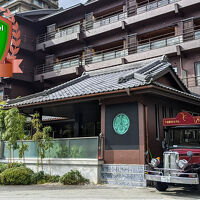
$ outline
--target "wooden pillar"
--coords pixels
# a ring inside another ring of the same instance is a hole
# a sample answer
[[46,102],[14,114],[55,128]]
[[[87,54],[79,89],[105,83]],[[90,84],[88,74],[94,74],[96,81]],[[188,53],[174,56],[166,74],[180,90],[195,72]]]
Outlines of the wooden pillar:
[[194,23],[193,18],[191,18],[183,20],[178,23],[177,31],[177,35],[183,35],[183,42],[186,41],[193,40],[194,38]]
[[139,123],[139,164],[145,164],[145,148],[146,150],[145,145],[145,108],[143,104],[139,103],[138,104],[138,115],[139,121],[138,119]]
[[75,118],[74,131],[74,137],[80,137],[82,132],[81,130],[82,122],[82,115],[80,113],[76,113],[78,114],[75,114]]
[[86,30],[92,29],[93,27],[93,20],[94,16],[92,11],[91,13],[86,14],[85,17],[85,26]]
[[47,26],[47,38],[45,39],[49,40],[53,38],[54,38],[56,31],[56,24],[52,24],[52,25]]
[[137,34],[136,33],[134,34],[128,35],[126,39],[126,43],[128,50],[128,55],[133,54],[137,52]]
[[93,49],[90,47],[86,47],[85,50],[85,64],[88,65],[86,64],[91,64],[92,62],[92,57],[94,53],[94,49]]
[[129,17],[133,16],[137,14],[137,4],[136,0],[126,0],[127,15]]

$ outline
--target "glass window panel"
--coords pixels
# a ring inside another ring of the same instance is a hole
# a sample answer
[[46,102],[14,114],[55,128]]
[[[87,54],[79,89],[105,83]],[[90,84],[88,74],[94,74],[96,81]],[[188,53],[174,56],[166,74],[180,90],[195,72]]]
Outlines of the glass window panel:
[[186,70],[182,70],[183,83],[187,86],[188,86],[187,72]]
[[173,69],[177,74],[178,72],[178,68],[177,67],[173,67]]
[[115,52],[107,52],[106,54],[105,52],[103,56],[104,60],[114,59],[116,56],[115,57]]
[[93,56],[92,61],[92,62],[96,63],[94,62],[101,62],[102,60],[102,54],[97,55]]
[[125,19],[125,13],[121,13],[123,14],[119,14],[119,20],[121,20]]
[[180,39],[179,35],[178,37],[174,37],[170,38],[167,39],[167,46],[178,44],[181,42]]
[[118,15],[114,16],[110,18],[110,23],[113,23],[118,21]]
[[196,62],[198,63],[195,63],[195,71],[196,81],[196,85],[199,86],[200,86],[200,62]]
[[137,51],[138,53],[150,50],[150,44],[148,43],[149,44],[139,45],[138,44]]
[[157,3],[149,3],[151,4],[147,5],[147,11],[150,10],[157,8]]
[[141,6],[143,7],[138,7],[137,10],[137,14],[139,14],[143,13],[147,11],[147,7],[145,6]]
[[[57,139],[53,140],[53,147],[47,151],[45,151],[45,158],[89,158],[93,159],[98,158],[98,138],[84,138],[82,139]],[[28,145],[28,149],[25,153],[25,158],[37,158],[38,156],[36,149],[37,144],[35,143],[37,142],[29,141],[23,141],[25,142],[23,143]],[[3,142],[3,158],[7,158],[9,157],[9,153],[7,145],[7,142]],[[18,151],[19,150],[15,150],[14,152],[14,156],[15,158],[19,158]],[[19,146],[21,142],[18,142]]]
[[70,61],[67,61],[62,64],[62,68],[66,68],[70,67]]
[[71,60],[71,66],[78,66],[79,64],[79,60],[77,59],[73,60]]
[[158,5],[159,7],[167,5],[169,2],[169,0],[162,0],[158,2]]
[[196,31],[195,34],[195,39],[200,39],[200,31]]
[[56,71],[61,69],[61,64],[56,64],[55,66],[54,64],[53,70]]
[[96,28],[100,27],[101,25],[101,21],[98,21],[94,23],[93,27]]
[[152,42],[151,45],[151,49],[155,49],[165,47],[166,45],[166,40],[162,40],[160,41]]
[[120,51],[116,51],[116,58],[125,56],[125,50],[118,50]]

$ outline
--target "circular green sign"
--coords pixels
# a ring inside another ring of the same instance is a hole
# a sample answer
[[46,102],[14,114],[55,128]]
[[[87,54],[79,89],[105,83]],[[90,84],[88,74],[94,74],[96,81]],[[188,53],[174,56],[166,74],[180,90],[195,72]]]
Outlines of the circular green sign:
[[113,128],[116,133],[120,135],[124,135],[128,130],[130,126],[130,122],[129,118],[126,114],[120,113],[122,114],[119,114],[114,118],[113,123]]

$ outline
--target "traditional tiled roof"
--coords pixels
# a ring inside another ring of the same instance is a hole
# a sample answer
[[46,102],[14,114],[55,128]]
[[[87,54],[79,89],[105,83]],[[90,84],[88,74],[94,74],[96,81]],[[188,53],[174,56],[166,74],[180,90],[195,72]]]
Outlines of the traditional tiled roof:
[[[179,80],[184,90],[184,94],[195,98],[200,99],[194,95],[191,95],[190,93],[172,69],[171,64],[167,61],[166,57],[158,57],[160,58],[151,59],[114,67],[107,69],[93,71],[88,73],[84,73],[81,77],[75,79],[60,85],[42,92],[27,96],[21,98],[8,101],[6,107],[20,106],[53,101],[72,98],[73,97],[78,97],[87,95],[91,95],[108,92],[126,89],[129,88],[134,88],[147,85],[153,84],[157,84],[157,86],[162,87],[160,84],[160,86],[156,83],[156,79],[157,79],[166,72],[166,73],[170,70]],[[166,87],[171,90],[172,88]]]

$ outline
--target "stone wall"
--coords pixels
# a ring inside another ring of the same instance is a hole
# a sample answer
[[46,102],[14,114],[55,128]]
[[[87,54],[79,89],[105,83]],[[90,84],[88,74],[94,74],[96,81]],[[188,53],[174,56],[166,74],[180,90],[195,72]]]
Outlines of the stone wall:
[[113,164],[103,164],[101,170],[101,179],[102,183],[107,184],[115,185],[128,186],[133,186],[146,187],[146,181],[144,178],[144,174],[145,166],[143,165],[125,165],[127,164],[122,165],[118,164],[119,165]]

